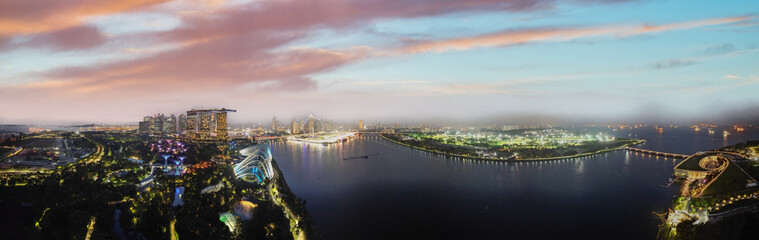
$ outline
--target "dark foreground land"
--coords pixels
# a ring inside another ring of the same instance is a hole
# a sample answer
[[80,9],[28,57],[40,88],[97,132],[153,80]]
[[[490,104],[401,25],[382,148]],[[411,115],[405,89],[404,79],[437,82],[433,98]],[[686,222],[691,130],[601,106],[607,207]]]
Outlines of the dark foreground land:
[[[157,174],[151,186],[145,189],[139,189],[135,186],[150,174],[152,162],[158,163],[156,154],[147,147],[155,138],[126,133],[85,133],[80,136],[64,133],[60,133],[80,141],[86,140],[97,149],[91,156],[74,163],[50,169],[16,171],[12,169],[4,169],[0,176],[0,239],[176,239],[276,239],[313,238],[317,237],[302,201],[290,192],[275,163],[275,176],[260,184],[243,181],[236,177],[232,167],[238,149],[228,148],[215,144],[190,144],[187,162],[187,171],[180,176]],[[220,219],[220,213],[233,213],[236,223],[234,230]],[[176,190],[180,186],[185,188],[182,198],[184,205],[172,206]],[[217,192],[201,194],[202,189],[219,183],[223,185]],[[130,156],[143,159],[143,163],[129,161]],[[276,189],[278,194],[274,195],[270,189]],[[241,217],[246,214],[250,219]]]

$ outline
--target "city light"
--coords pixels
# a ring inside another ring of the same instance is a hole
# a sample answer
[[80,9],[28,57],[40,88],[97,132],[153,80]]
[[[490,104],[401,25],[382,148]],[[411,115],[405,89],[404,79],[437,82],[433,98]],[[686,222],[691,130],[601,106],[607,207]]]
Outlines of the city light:
[[759,239],[759,30],[759,1],[479,0],[265,0],[68,0],[64,1],[8,0],[0,3],[0,143],[0,239],[622,239]]

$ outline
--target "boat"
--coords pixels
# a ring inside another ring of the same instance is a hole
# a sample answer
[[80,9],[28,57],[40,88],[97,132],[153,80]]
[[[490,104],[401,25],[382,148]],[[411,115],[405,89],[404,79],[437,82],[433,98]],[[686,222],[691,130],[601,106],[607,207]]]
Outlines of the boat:
[[356,159],[360,158],[367,159],[371,156],[375,156],[381,154],[379,153],[375,153],[371,154],[359,156],[346,158],[342,159],[344,160]]

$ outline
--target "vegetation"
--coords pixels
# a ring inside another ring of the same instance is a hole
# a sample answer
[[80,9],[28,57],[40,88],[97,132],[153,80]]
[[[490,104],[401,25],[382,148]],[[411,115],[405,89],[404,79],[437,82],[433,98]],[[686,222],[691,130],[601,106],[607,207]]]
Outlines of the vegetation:
[[[102,154],[95,153],[86,159],[46,172],[28,172],[0,175],[0,209],[6,210],[19,218],[0,227],[0,239],[84,239],[89,233],[90,239],[117,238],[125,237],[129,239],[169,239],[172,233],[184,239],[293,239],[290,226],[291,221],[283,210],[269,195],[267,188],[271,181],[259,184],[237,180],[231,165],[234,153],[239,150],[239,145],[213,144],[190,144],[187,163],[194,166],[181,176],[157,174],[151,187],[140,193],[135,186],[150,173],[152,163],[157,163],[157,153],[150,151],[149,143],[157,140],[151,137],[128,133],[93,132],[78,136],[68,135],[76,145],[102,149]],[[220,213],[235,211],[235,205],[243,200],[255,205],[251,214],[253,219],[245,221],[238,218],[237,228],[232,232],[219,218]],[[305,210],[304,203],[290,192],[283,179],[279,177],[278,186],[285,191],[282,199],[306,221],[300,221],[301,228],[313,233],[313,228]],[[185,187],[183,198],[184,205],[172,207],[176,187]],[[201,194],[201,189],[220,182],[224,185],[220,190],[213,193]],[[22,145],[36,141],[34,137],[26,137],[3,144]],[[141,159],[142,163],[127,160],[130,158]],[[246,147],[250,142],[241,144]]]
[[381,136],[391,141],[414,148],[444,154],[472,158],[500,160],[545,160],[582,155],[586,155],[616,149],[623,146],[641,143],[641,140],[602,138],[604,139],[591,138],[563,135],[547,137],[534,134],[525,134],[507,137],[488,135],[455,135],[420,133],[409,133],[405,134],[381,134]]

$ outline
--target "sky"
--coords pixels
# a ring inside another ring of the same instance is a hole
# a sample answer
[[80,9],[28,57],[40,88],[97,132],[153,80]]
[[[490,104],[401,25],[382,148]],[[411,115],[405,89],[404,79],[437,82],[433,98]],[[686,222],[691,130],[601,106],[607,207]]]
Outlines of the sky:
[[419,121],[442,120],[457,122],[576,121],[591,123],[618,122],[714,122],[759,120],[759,1],[666,0],[662,1],[588,0],[559,1],[543,0],[296,0],[162,0],[112,1],[90,0],[50,1],[0,0],[0,123],[134,123],[153,113],[181,113],[189,109],[225,107],[239,110],[228,117],[233,122],[270,121],[273,116],[285,120],[310,114],[337,121]]

